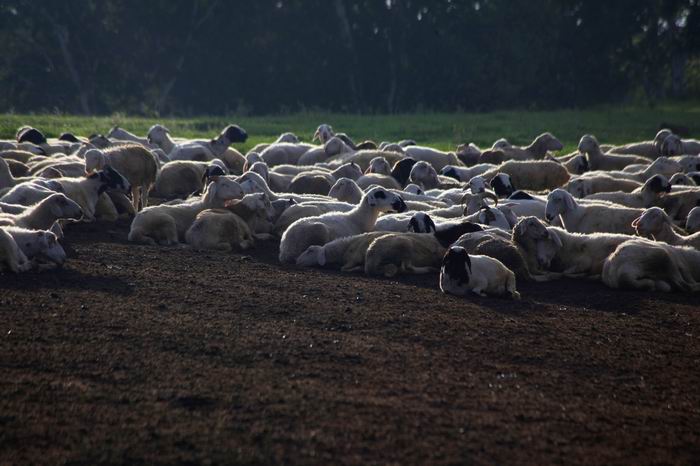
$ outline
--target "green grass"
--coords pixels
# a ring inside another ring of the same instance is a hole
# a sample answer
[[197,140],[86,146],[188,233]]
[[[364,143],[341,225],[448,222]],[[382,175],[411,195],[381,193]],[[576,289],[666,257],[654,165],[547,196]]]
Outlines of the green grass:
[[29,125],[39,128],[52,138],[67,130],[80,135],[88,135],[96,132],[105,133],[115,124],[143,136],[153,123],[163,123],[177,137],[212,137],[227,123],[237,123],[246,129],[250,136],[248,143],[235,147],[244,151],[260,142],[269,141],[286,131],[293,131],[304,140],[309,141],[318,123],[330,123],[336,131],[346,132],[356,140],[372,139],[376,141],[412,138],[423,144],[451,150],[459,143],[474,142],[480,146],[490,146],[495,139],[505,137],[514,144],[526,145],[540,132],[550,131],[564,142],[566,152],[574,151],[580,137],[586,133],[595,134],[601,142],[616,144],[652,138],[661,122],[687,126],[696,132],[700,114],[700,103],[661,105],[653,109],[646,107],[617,107],[607,106],[583,110],[541,111],[503,111],[487,113],[461,113],[457,114],[435,113],[399,115],[364,116],[326,113],[306,113],[278,116],[252,117],[201,117],[182,119],[129,117],[119,114],[103,117],[88,117],[65,115],[23,115],[7,114],[0,116],[0,138],[12,138],[20,125]]

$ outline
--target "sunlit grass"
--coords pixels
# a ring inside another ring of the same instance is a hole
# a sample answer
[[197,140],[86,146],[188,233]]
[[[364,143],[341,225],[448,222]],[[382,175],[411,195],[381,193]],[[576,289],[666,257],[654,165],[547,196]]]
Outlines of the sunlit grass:
[[651,139],[662,122],[686,126],[695,131],[700,120],[700,103],[663,105],[655,108],[615,107],[609,106],[583,110],[541,111],[503,111],[487,113],[436,113],[393,115],[360,115],[325,113],[305,113],[286,115],[251,117],[199,117],[183,119],[130,117],[118,114],[104,117],[87,117],[68,115],[20,115],[8,114],[0,116],[0,138],[12,138],[17,128],[22,125],[36,126],[50,137],[58,136],[61,132],[68,131],[81,135],[106,132],[115,124],[141,135],[145,134],[152,124],[162,123],[175,135],[185,137],[211,137],[227,124],[236,123],[245,128],[251,136],[246,143],[236,147],[244,151],[260,142],[269,141],[286,131],[292,131],[304,140],[309,141],[318,123],[329,123],[338,131],[344,131],[356,140],[371,139],[377,141],[411,138],[423,144],[451,151],[460,143],[473,142],[481,146],[489,146],[498,138],[505,137],[514,144],[523,145],[529,143],[539,132],[550,131],[561,139],[567,152],[574,150],[579,139],[585,133],[595,134],[601,142],[617,144],[642,139]]

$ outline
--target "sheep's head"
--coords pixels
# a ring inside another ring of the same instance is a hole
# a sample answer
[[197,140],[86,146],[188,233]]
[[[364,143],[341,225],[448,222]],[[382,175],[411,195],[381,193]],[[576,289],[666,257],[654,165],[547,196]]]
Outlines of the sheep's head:
[[486,163],[499,164],[507,160],[508,158],[502,150],[498,149],[499,150],[487,150],[481,153],[478,162],[481,163]]
[[36,259],[43,260],[47,260],[50,262],[60,266],[66,261],[66,255],[65,251],[58,241],[57,236],[53,233],[49,231],[41,231],[42,238],[42,248]]
[[112,167],[108,165],[102,170],[94,173],[88,176],[89,179],[98,180],[101,184],[100,188],[98,192],[100,194],[108,190],[112,190],[121,192],[127,194],[131,193],[131,186],[127,179]]
[[486,203],[485,198],[489,198],[493,200],[496,206],[498,203],[498,198],[493,192],[489,191],[485,191],[477,194],[473,194],[468,192],[463,195],[461,199],[461,203],[465,204],[464,213],[466,215],[470,215],[478,211],[483,208],[488,206]]
[[539,219],[533,216],[528,216],[520,219],[513,228],[512,237],[513,242],[524,245],[529,240],[536,240],[548,238],[549,232],[545,224]]
[[565,186],[565,189],[575,198],[584,198],[587,194],[585,187],[585,183],[584,179],[578,178],[570,180]]
[[661,155],[670,157],[671,156],[682,155],[684,151],[682,140],[676,134],[671,134],[664,139],[661,145]]
[[501,138],[496,141],[493,144],[491,148],[492,150],[496,150],[506,148],[511,148],[512,144],[505,138]]
[[661,156],[654,160],[644,171],[645,173],[650,174],[662,174],[669,177],[678,172],[684,171],[682,165],[678,162],[665,156]]
[[436,228],[435,224],[432,219],[429,215],[423,212],[418,212],[412,216],[408,224],[408,231],[419,233],[428,233],[435,232]]
[[687,231],[691,234],[693,234],[700,231],[700,207],[694,207],[689,213],[687,217],[686,224],[685,226]]
[[463,163],[468,166],[478,163],[481,153],[481,149],[473,143],[463,144],[458,145],[456,151],[456,155],[459,159]]
[[258,152],[249,152],[245,157],[246,161],[244,164],[243,171],[245,172],[249,170],[252,165],[258,162],[265,163],[264,159],[261,156]]
[[257,173],[267,182],[269,183],[269,167],[263,162],[255,162],[249,169],[249,171]]
[[300,142],[299,138],[293,133],[291,132],[285,132],[287,133],[282,133],[275,142],[278,143],[289,143],[296,144]]
[[404,191],[411,194],[420,195],[424,195],[424,191],[417,185],[412,183],[407,185],[404,189]]
[[541,268],[546,269],[550,267],[552,261],[563,246],[561,240],[558,235],[554,230],[548,229],[546,237],[536,241],[536,256],[538,264]]
[[547,221],[551,222],[558,216],[562,214],[576,209],[577,205],[571,194],[560,188],[553,191],[548,195],[545,210],[545,216]]
[[18,143],[28,142],[37,145],[45,144],[47,141],[45,135],[35,128],[27,126],[23,127],[19,128],[16,134],[16,139]]
[[594,153],[599,151],[599,144],[597,140],[594,135],[587,134],[582,137],[578,145],[578,149],[580,153],[587,154]]
[[69,132],[65,132],[60,135],[59,134],[58,140],[63,141],[74,143],[81,143],[81,141],[73,134]]
[[670,192],[672,188],[672,186],[668,179],[663,175],[657,174],[648,179],[644,184],[641,189],[642,192],[650,192],[658,196],[661,196]]
[[682,168],[682,171],[686,173],[695,172],[700,170],[700,156],[686,156],[681,158],[680,158],[679,162]]
[[459,173],[456,168],[452,165],[447,165],[441,169],[441,175],[452,178],[458,181],[462,181]]
[[472,194],[477,194],[485,192],[487,188],[487,184],[485,179],[481,175],[477,175],[469,180],[468,187]]
[[246,141],[248,137],[247,132],[242,128],[240,126],[231,124],[225,127],[221,132],[217,139],[227,142],[229,145],[235,143],[242,143]]
[[558,139],[549,132],[545,132],[537,137],[534,141],[533,144],[539,154],[543,157],[548,151],[556,152],[562,150],[564,146]]
[[106,158],[104,153],[99,149],[91,149],[86,152],[84,156],[85,160],[85,171],[87,174],[103,169],[106,164]]
[[470,280],[470,276],[472,271],[471,266],[471,261],[466,249],[460,246],[451,246],[442,259],[441,272],[458,285],[467,285]]
[[318,127],[315,133],[314,133],[312,141],[319,140],[323,145],[334,136],[334,132],[331,126],[327,124],[322,124],[318,126]]
[[343,142],[340,138],[336,137],[332,137],[324,142],[324,151],[327,157],[330,157],[344,153],[352,152],[352,149]]
[[83,211],[77,203],[67,197],[63,194],[57,193],[58,194],[53,194],[42,201],[42,205],[44,203],[49,206],[52,215],[59,219],[80,220],[83,215]]
[[368,206],[381,212],[393,211],[401,213],[406,211],[407,207],[403,199],[398,195],[386,190],[385,188],[379,187],[374,187],[365,194],[365,200]]
[[367,169],[364,173],[374,173],[378,174],[387,175],[387,176],[391,174],[391,167],[388,161],[383,157],[376,157],[371,160]]
[[653,140],[653,145],[659,149],[659,153],[660,153],[662,144],[667,137],[673,134],[671,130],[667,128],[665,128],[658,131]]
[[478,223],[485,225],[493,226],[505,230],[510,230],[511,228],[510,223],[506,217],[503,212],[496,208],[486,207],[481,207],[481,209],[478,213]]
[[323,247],[316,245],[312,245],[307,248],[296,260],[296,265],[303,267],[310,267],[318,265],[321,266],[325,266],[326,262],[325,251]]
[[111,142],[108,138],[100,134],[90,135],[89,144],[96,148],[103,149],[111,146]]
[[219,176],[217,177],[213,177],[205,189],[204,195],[203,197],[208,203],[217,207],[223,207],[227,201],[234,199],[240,199],[245,195],[242,186],[237,181],[230,177],[224,176]]
[[430,189],[437,188],[440,184],[437,172],[432,165],[425,161],[420,161],[415,163],[411,169],[409,179],[411,182],[419,185],[426,189]]
[[332,172],[333,177],[337,179],[342,177],[347,178],[354,180],[359,179],[362,175],[362,171],[358,165],[354,162],[350,162],[342,165],[338,168]]
[[503,173],[497,173],[491,181],[490,185],[498,197],[507,197],[511,195],[516,190],[512,183],[510,175]]
[[330,189],[328,195],[340,201],[355,204],[359,203],[362,197],[362,192],[356,182],[349,178],[343,177],[338,179]]
[[392,168],[391,176],[398,181],[401,186],[406,185],[409,180],[410,174],[413,167],[417,162],[416,160],[410,157],[406,157],[396,162]]
[[148,132],[146,137],[149,143],[157,145],[161,145],[167,138],[167,135],[171,133],[167,128],[161,125],[157,124],[151,127]]
[[679,173],[674,174],[669,180],[670,184],[674,186],[676,185],[683,186],[692,186],[697,185],[689,176],[684,173]]
[[632,227],[634,227],[635,231],[639,236],[653,239],[661,233],[665,227],[671,227],[671,221],[667,214],[659,207],[653,207],[644,211],[641,216],[636,219],[632,222]]

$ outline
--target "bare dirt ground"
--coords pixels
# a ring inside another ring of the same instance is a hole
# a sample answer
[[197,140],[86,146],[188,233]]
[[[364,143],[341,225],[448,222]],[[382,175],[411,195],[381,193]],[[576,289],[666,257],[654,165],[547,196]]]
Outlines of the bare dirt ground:
[[261,244],[250,256],[201,254],[182,248],[160,249],[126,243],[127,223],[115,225],[78,225],[66,232],[70,260],[61,271],[0,276],[0,464],[188,463],[305,464],[544,464],[691,464],[700,460],[700,310],[696,296],[612,291],[597,283],[569,281],[519,286],[524,301],[449,297],[438,292],[436,275],[389,280],[278,266],[275,243]]

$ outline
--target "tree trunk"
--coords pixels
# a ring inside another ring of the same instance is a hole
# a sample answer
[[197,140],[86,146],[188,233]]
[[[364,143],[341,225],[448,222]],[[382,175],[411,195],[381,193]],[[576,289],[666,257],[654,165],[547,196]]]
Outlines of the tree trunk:
[[336,13],[340,23],[340,33],[345,46],[348,50],[352,59],[352,66],[347,73],[350,89],[353,99],[353,104],[356,109],[360,109],[362,100],[361,93],[357,83],[355,70],[359,68],[359,62],[354,43],[345,5],[343,0],[335,0],[334,3]]

